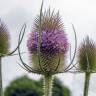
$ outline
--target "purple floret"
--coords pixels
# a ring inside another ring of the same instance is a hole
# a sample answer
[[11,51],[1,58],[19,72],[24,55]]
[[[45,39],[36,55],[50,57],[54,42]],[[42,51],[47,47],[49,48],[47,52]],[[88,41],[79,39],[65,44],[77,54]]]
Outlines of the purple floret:
[[[65,33],[63,33],[65,32],[61,30],[57,30],[51,31],[53,30],[49,31],[43,31],[41,37],[42,41],[41,39],[41,45],[40,49],[41,53],[46,54],[52,54],[61,53],[65,54],[67,52],[68,48],[68,41]],[[39,44],[38,42],[38,38],[39,34],[38,32],[32,32],[30,35],[29,40],[28,38],[27,45],[28,49],[31,54],[36,53],[37,53],[37,49],[39,48],[37,48]]]

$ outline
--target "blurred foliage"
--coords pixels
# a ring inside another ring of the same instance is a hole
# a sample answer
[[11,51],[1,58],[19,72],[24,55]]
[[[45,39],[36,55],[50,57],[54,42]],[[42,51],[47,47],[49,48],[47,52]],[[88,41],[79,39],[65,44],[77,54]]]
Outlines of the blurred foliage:
[[[11,82],[11,84],[6,88],[4,93],[5,95],[6,96],[43,96],[43,90],[42,86],[43,84],[42,79],[38,81],[33,80],[28,78],[27,76],[22,76],[24,77],[21,77]],[[71,96],[70,93],[70,91],[67,87],[63,86],[62,82],[58,79],[56,78],[54,79],[53,90],[53,96]]]

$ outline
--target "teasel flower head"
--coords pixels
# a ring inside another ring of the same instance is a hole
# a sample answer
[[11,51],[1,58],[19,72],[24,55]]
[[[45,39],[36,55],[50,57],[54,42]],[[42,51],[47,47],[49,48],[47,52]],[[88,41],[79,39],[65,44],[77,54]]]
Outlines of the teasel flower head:
[[27,42],[27,46],[30,54],[30,58],[32,62],[33,66],[32,64],[33,69],[35,69],[41,71],[42,74],[53,74],[64,71],[65,66],[65,62],[66,54],[68,50],[68,42],[67,37],[63,28],[63,23],[61,21],[61,17],[59,16],[59,12],[55,14],[53,11],[51,14],[50,9],[48,11],[44,12],[44,15],[43,12],[40,19],[39,15],[35,20],[34,26],[32,32],[31,32]]
[[9,34],[7,29],[5,25],[4,26],[4,22],[3,24],[1,20],[0,21],[0,55],[5,54],[7,54],[9,50]]
[[86,38],[82,43],[80,49],[79,47],[79,52],[78,56],[80,69],[85,72],[92,72],[96,71],[96,46],[94,42],[87,36]]

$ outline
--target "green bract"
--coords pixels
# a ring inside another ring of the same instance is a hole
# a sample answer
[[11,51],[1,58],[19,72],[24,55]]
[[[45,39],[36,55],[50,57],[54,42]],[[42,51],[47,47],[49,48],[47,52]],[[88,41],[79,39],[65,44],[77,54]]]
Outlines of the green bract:
[[[34,54],[32,57],[32,61],[33,65],[32,67],[37,70],[39,70],[43,73],[41,74],[47,74],[45,73],[52,74],[53,74],[61,72],[65,69],[65,66],[64,61],[65,63],[64,58],[64,54],[60,55],[62,54],[59,55],[58,53],[56,56],[56,54],[52,56],[48,55],[50,56],[46,55],[48,56],[45,56],[41,54],[40,57],[40,58],[38,58],[38,54]],[[40,62],[38,62],[39,60],[40,59]],[[44,72],[42,72],[43,69]],[[40,67],[41,65],[41,69]]]

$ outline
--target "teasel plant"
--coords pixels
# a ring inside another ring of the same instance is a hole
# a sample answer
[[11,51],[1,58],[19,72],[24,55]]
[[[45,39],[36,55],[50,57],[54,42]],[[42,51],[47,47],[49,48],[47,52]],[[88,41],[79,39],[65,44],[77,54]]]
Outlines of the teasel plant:
[[[60,73],[69,72],[67,71],[74,67],[72,64],[74,60],[76,52],[77,44],[76,34],[74,26],[73,26],[75,37],[75,49],[73,57],[69,65],[67,67],[65,63],[66,59],[67,52],[69,49],[69,43],[67,37],[63,28],[64,26],[62,20],[61,22],[61,18],[58,11],[56,14],[55,12],[50,10],[50,8],[43,13],[42,11],[43,7],[43,0],[42,2],[40,12],[40,14],[35,20],[32,31],[29,35],[29,37],[27,41],[27,45],[30,61],[31,64],[30,65],[25,63],[22,58],[21,54],[20,53],[20,45],[18,48],[18,52],[20,60],[22,64],[18,63],[22,68],[29,72],[43,75],[44,77],[44,96],[52,96],[52,86],[55,73],[56,74]],[[23,33],[19,35],[19,37],[18,44],[22,38],[23,39],[25,32],[23,32]]]
[[90,81],[91,74],[96,72],[96,46],[93,40],[90,39],[88,35],[83,41],[80,46],[78,54],[78,58],[79,66],[80,70],[79,68],[80,71],[85,73],[85,78],[84,91],[83,96],[88,96],[88,93]]
[[[18,55],[14,52],[16,52],[22,41],[21,39],[20,41],[15,49],[12,51],[8,50],[10,49],[10,35],[8,30],[6,26],[1,20],[0,18],[0,96],[4,96],[3,92],[2,79],[2,58],[9,56]],[[21,35],[21,32],[25,30],[26,26],[27,25],[23,25],[21,30],[20,33]]]

